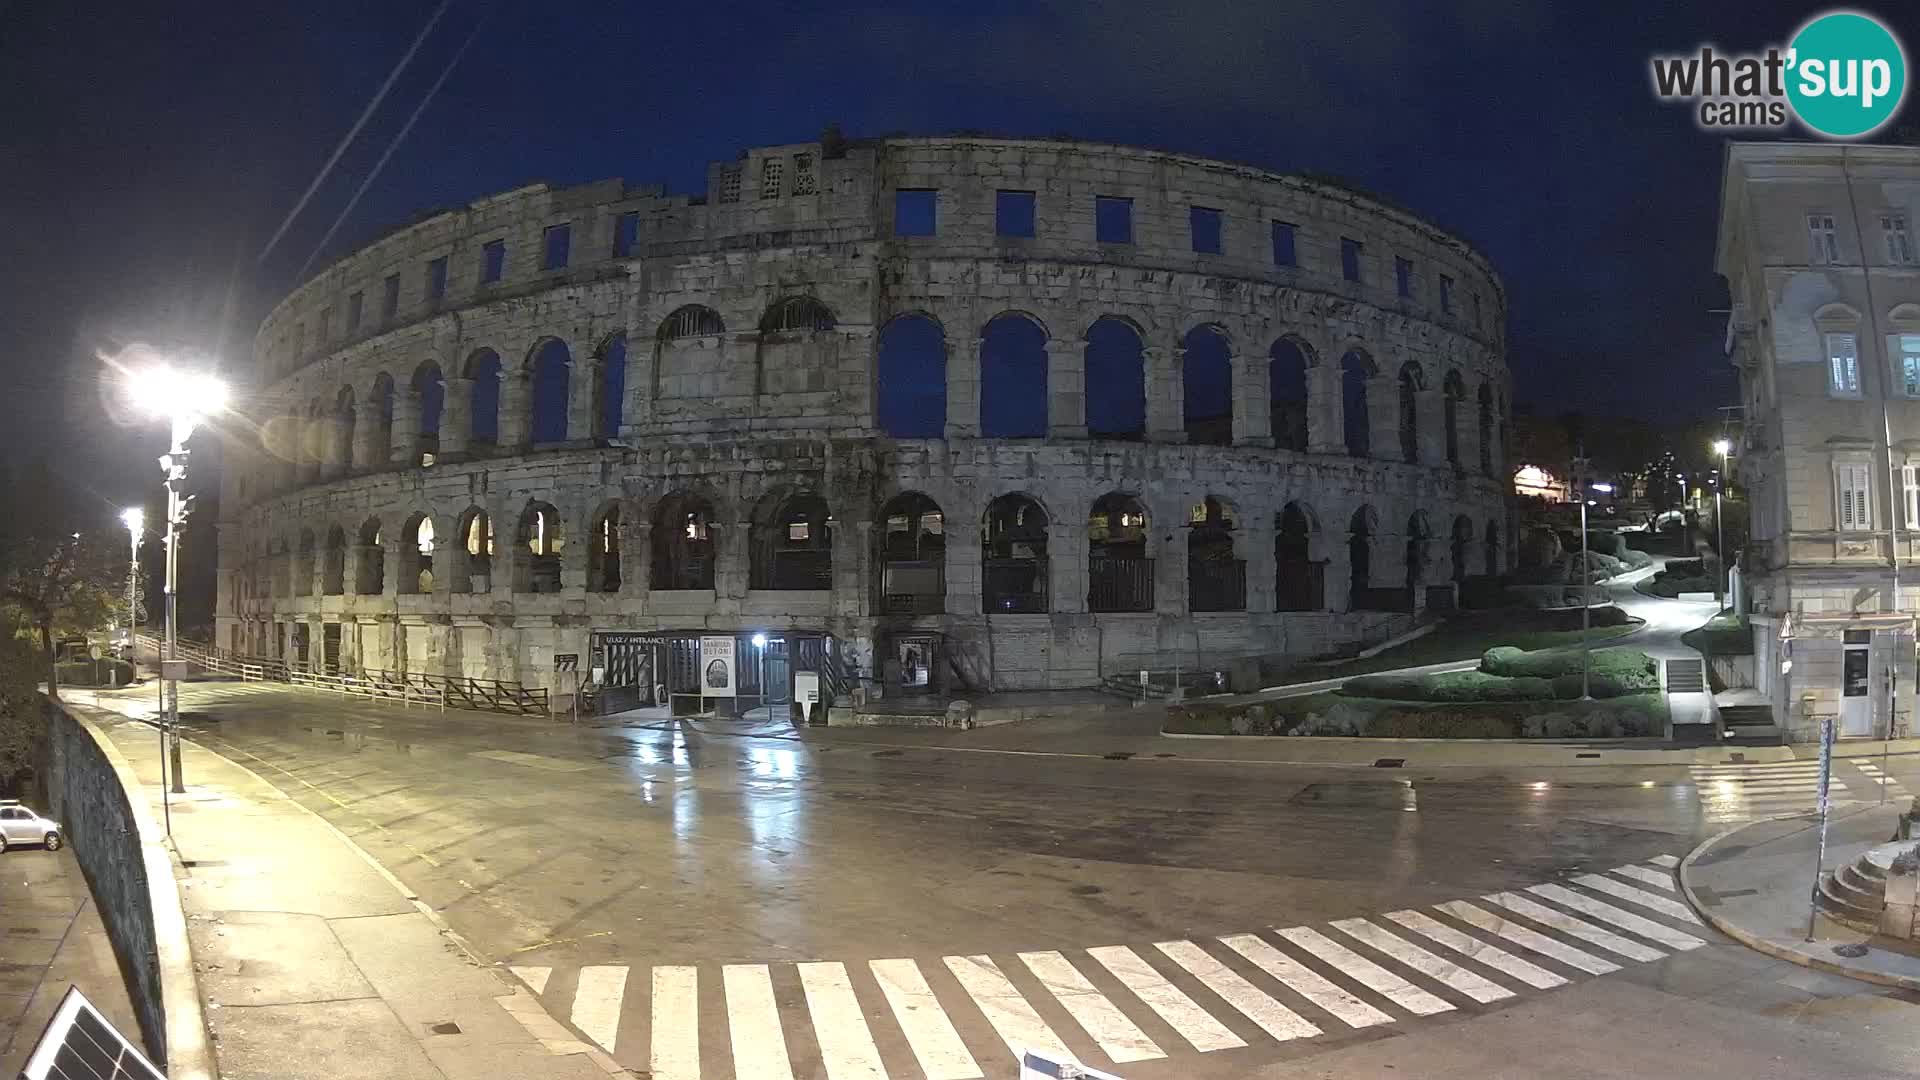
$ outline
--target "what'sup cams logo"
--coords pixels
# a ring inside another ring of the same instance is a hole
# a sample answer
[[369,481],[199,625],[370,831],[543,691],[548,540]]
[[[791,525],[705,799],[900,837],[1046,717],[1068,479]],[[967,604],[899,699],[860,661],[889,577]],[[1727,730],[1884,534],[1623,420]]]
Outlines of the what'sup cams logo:
[[1898,113],[1906,92],[1907,66],[1902,44],[1886,26],[1871,16],[1851,11],[1836,11],[1817,16],[1801,27],[1786,47],[1770,46],[1764,53],[1727,55],[1704,45],[1694,54],[1653,56],[1650,63],[1654,93],[1662,100],[1687,102],[1694,110],[1696,122],[1703,130],[1785,129],[1792,117],[1818,135],[1836,139],[1853,139],[1872,134]]

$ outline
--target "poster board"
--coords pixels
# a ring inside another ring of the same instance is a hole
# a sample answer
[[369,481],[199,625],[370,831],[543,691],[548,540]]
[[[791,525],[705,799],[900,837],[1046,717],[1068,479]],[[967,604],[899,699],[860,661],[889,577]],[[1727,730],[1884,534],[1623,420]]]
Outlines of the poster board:
[[701,638],[700,671],[700,693],[702,697],[718,697],[731,698],[736,696],[737,674],[736,639],[731,636],[707,636]]

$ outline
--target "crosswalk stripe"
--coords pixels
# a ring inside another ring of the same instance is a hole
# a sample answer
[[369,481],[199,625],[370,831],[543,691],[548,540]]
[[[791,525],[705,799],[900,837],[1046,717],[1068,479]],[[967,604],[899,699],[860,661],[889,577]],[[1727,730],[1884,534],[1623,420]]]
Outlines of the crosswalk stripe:
[[1572,879],[1577,883],[1596,890],[1660,913],[1676,920],[1697,925],[1703,925],[1691,909],[1675,900],[1660,896],[1597,874],[1584,874]]
[[1113,1062],[1120,1063],[1166,1057],[1163,1051],[1058,951],[1020,952],[1019,958]]
[[1404,910],[1386,914],[1387,918],[1452,950],[1517,979],[1537,989],[1547,989],[1567,984],[1567,979],[1435,920],[1419,911]]
[[1156,948],[1218,996],[1278,1041],[1321,1035],[1321,1029],[1266,994],[1193,942],[1183,940],[1157,943]]
[[1546,884],[1529,888],[1529,892],[1608,923],[1639,936],[1682,951],[1698,948],[1707,944],[1704,940],[1562,886]]
[[1662,888],[1669,891],[1675,891],[1676,886],[1671,873],[1653,870],[1642,866],[1629,865],[1615,868],[1610,872]]
[[1678,866],[1681,860],[1677,857],[1669,854],[1662,854],[1651,857],[1646,861],[1650,864],[1669,868],[1673,868]]
[[1070,1054],[1060,1039],[987,955],[943,957],[945,964],[989,1021],[1016,1060],[1028,1049]]
[[982,1072],[936,999],[916,963],[910,959],[878,959],[869,961],[869,967],[928,1080],[978,1080]]
[[535,994],[543,994],[551,975],[552,967],[526,966],[514,966],[509,969],[518,977],[528,984]]
[[1535,921],[1636,961],[1649,961],[1662,959],[1665,954],[1622,937],[1612,932],[1539,904],[1510,891],[1485,895],[1484,899],[1530,918]]
[[1359,1028],[1391,1022],[1393,1018],[1331,982],[1279,950],[1262,938],[1250,933],[1218,939],[1229,947],[1279,981],[1351,1027]]
[[1438,909],[1480,929],[1487,931],[1541,955],[1550,957],[1591,974],[1605,974],[1619,970],[1618,965],[1543,935],[1464,901],[1455,901],[1436,905]]
[[1335,928],[1409,967],[1466,995],[1483,1004],[1512,997],[1513,992],[1474,973],[1466,970],[1363,919],[1349,919],[1331,923]]
[[624,966],[589,966],[581,968],[571,1014],[574,1025],[609,1053],[614,1053],[628,968]]
[[886,1075],[861,1006],[856,997],[844,965],[830,962],[803,962],[796,965],[807,1001],[812,1023],[829,1080],[885,1080]]
[[1245,1042],[1201,1008],[1187,995],[1169,982],[1132,949],[1125,946],[1107,946],[1087,949],[1088,954],[1153,1010],[1197,1051],[1204,1052],[1246,1046]]
[[697,1011],[697,968],[689,966],[662,966],[653,968],[651,990],[651,1033],[650,1064],[653,1080],[700,1080]]
[[768,967],[756,964],[723,965],[722,971],[735,1075],[763,1080],[794,1080]]
[[1416,1015],[1430,1015],[1454,1009],[1452,1004],[1418,987],[1316,931],[1305,926],[1276,930],[1281,937],[1338,969],[1341,973],[1379,993]]

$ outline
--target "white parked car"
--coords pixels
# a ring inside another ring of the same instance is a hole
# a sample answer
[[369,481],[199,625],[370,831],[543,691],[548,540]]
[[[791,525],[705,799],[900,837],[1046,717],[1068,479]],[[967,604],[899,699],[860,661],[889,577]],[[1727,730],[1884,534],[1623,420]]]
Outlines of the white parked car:
[[59,823],[43,817],[16,800],[0,800],[0,853],[13,846],[38,845],[50,851],[57,850],[64,840]]

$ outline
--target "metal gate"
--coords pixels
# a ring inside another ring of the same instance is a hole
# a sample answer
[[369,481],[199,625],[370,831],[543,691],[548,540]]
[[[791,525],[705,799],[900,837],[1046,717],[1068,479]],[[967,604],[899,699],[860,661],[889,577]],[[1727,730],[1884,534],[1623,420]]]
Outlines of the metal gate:
[[608,713],[657,704],[654,693],[657,651],[661,648],[661,640],[654,635],[622,632],[596,632],[592,639],[591,667],[603,669],[595,707],[598,713]]
[[323,623],[322,660],[324,673],[333,674],[340,672],[341,636],[341,626],[338,622]]

